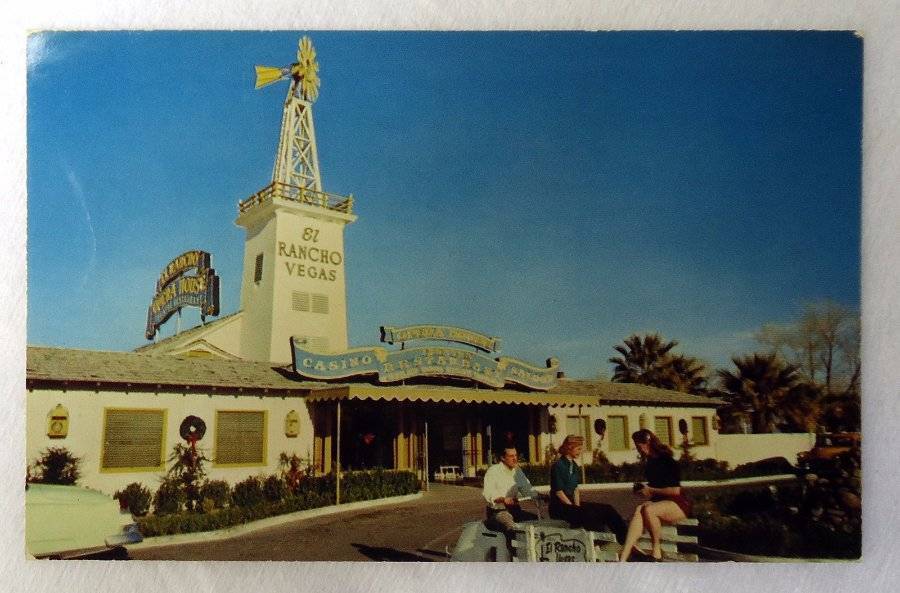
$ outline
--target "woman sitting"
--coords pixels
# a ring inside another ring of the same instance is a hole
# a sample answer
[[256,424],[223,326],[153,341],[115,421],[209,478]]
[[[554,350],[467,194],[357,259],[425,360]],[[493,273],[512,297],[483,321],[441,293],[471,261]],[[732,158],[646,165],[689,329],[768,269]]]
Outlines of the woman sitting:
[[608,529],[615,533],[617,540],[621,543],[624,539],[626,527],[624,520],[610,505],[598,503],[581,502],[578,487],[581,481],[581,470],[575,461],[581,455],[583,448],[583,438],[575,435],[567,435],[559,449],[560,457],[551,467],[551,479],[549,513],[551,518],[565,520],[574,528],[581,527],[591,531],[602,531]]
[[638,506],[630,522],[619,561],[627,561],[637,541],[646,529],[650,534],[652,544],[651,557],[657,561],[662,561],[661,541],[661,524],[674,524],[691,515],[691,503],[682,490],[680,483],[680,472],[678,464],[674,459],[672,450],[661,442],[655,434],[643,428],[632,435],[636,447],[642,458],[646,460],[645,471],[646,485],[635,484],[635,494],[650,500]]

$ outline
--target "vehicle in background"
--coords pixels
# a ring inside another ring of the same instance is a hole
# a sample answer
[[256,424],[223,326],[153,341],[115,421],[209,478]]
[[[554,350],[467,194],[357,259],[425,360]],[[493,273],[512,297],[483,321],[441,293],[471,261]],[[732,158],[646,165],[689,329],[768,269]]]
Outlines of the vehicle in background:
[[460,466],[440,466],[438,470],[435,472],[434,477],[435,481],[442,482],[462,482],[464,477]]
[[830,460],[837,456],[850,451],[854,448],[859,447],[861,443],[861,435],[857,432],[844,432],[842,433],[825,433],[817,435],[815,445],[811,450],[804,452],[798,454],[798,466],[803,467],[813,462],[823,460]]
[[100,492],[74,486],[36,483],[28,483],[26,487],[26,550],[29,555],[38,558],[81,558],[123,549],[126,545],[141,542],[143,538],[130,512],[120,509],[119,502]]

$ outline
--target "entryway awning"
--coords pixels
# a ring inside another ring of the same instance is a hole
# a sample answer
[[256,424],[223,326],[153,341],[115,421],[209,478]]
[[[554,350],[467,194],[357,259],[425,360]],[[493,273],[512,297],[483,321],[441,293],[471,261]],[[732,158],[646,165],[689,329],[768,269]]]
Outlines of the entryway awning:
[[350,384],[337,386],[330,388],[312,390],[306,397],[307,401],[333,401],[353,399],[361,400],[460,403],[513,404],[524,405],[555,406],[596,406],[600,402],[596,396],[569,394],[563,393],[529,392],[501,389],[497,390],[420,385],[383,386]]

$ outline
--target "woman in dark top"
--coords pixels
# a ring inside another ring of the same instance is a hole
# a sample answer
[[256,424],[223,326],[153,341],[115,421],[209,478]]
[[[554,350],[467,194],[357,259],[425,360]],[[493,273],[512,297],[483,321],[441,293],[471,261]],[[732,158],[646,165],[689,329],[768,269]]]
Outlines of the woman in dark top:
[[646,461],[645,470],[647,484],[635,489],[635,494],[650,500],[638,506],[630,522],[619,561],[627,561],[637,541],[646,529],[650,532],[652,545],[651,556],[658,561],[662,559],[660,543],[661,524],[673,524],[686,518],[691,512],[691,504],[680,487],[680,471],[671,449],[659,441],[658,437],[649,430],[642,429],[632,435],[637,450]]
[[618,542],[624,541],[626,526],[625,522],[615,509],[607,504],[587,502],[582,503],[578,487],[581,481],[581,470],[575,460],[580,457],[583,449],[583,438],[575,435],[567,435],[559,449],[560,457],[551,468],[551,476],[549,513],[551,518],[565,520],[573,527],[581,527],[591,531],[602,531],[608,529],[615,533]]

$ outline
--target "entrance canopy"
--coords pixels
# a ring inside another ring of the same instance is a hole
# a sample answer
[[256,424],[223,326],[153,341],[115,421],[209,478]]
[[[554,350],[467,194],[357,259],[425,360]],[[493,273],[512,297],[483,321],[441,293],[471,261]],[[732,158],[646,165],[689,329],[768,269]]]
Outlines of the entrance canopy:
[[364,400],[463,403],[514,404],[545,406],[596,406],[600,402],[596,396],[540,392],[523,392],[512,390],[496,390],[423,385],[380,386],[361,384],[340,385],[330,389],[313,389],[305,399],[312,402],[333,401],[352,399]]

